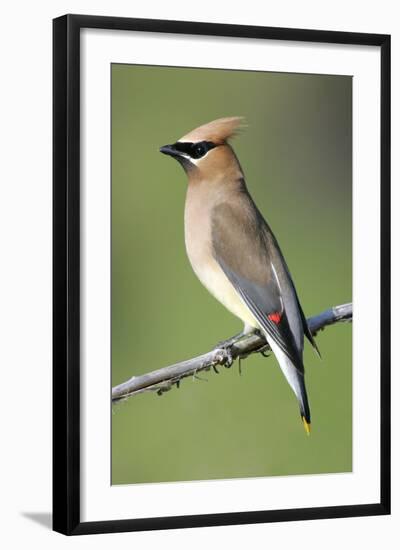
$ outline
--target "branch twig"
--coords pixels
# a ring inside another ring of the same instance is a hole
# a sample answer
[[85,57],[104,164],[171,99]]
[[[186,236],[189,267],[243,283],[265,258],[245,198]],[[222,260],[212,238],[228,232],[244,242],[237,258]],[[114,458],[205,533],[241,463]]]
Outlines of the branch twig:
[[[115,403],[121,400],[146,391],[156,391],[159,395],[171,389],[175,383],[178,387],[182,379],[189,376],[196,377],[199,372],[208,371],[212,368],[217,372],[217,366],[230,367],[235,359],[243,359],[253,353],[271,351],[263,335],[255,333],[243,336],[239,335],[230,339],[229,344],[223,347],[217,346],[207,353],[173,365],[169,366],[138,376],[133,377],[123,383],[112,388],[112,402]],[[332,307],[319,314],[308,319],[308,324],[313,335],[327,326],[340,322],[352,322],[352,303]]]

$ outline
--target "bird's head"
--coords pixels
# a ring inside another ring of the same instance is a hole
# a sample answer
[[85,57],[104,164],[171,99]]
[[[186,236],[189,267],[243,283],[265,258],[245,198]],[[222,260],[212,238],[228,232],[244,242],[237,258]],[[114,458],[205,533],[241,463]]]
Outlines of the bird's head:
[[233,161],[236,158],[227,141],[234,136],[243,125],[243,117],[228,117],[215,120],[199,127],[193,130],[172,144],[167,145],[160,147],[160,152],[170,156],[178,160],[188,174],[199,171],[205,175],[208,173],[214,173],[220,169],[224,169],[226,164]]

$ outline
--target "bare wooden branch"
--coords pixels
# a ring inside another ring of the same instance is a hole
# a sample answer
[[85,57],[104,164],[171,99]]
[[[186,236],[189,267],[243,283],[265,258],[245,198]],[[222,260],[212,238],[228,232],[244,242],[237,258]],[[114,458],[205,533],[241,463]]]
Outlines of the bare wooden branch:
[[[267,343],[264,336],[259,333],[252,333],[244,335],[240,334],[226,341],[223,346],[219,345],[207,353],[173,365],[169,366],[141,375],[132,377],[127,381],[116,386],[112,390],[112,402],[115,403],[121,400],[146,391],[155,391],[160,395],[169,390],[176,384],[178,388],[181,380],[186,377],[196,377],[200,372],[213,370],[218,372],[217,367],[221,366],[230,367],[235,359],[243,359],[254,353],[260,352],[264,354],[270,352],[270,348]],[[313,336],[328,326],[340,322],[352,322],[352,303],[332,307],[319,314],[308,319],[308,323]]]

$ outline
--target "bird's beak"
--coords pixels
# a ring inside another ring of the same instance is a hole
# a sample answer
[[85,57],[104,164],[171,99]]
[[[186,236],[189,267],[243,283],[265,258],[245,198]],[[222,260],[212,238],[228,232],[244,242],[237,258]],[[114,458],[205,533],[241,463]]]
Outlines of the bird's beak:
[[160,152],[167,155],[174,157],[176,157],[180,156],[179,153],[174,146],[169,144],[170,145],[165,145],[161,147],[160,148]]

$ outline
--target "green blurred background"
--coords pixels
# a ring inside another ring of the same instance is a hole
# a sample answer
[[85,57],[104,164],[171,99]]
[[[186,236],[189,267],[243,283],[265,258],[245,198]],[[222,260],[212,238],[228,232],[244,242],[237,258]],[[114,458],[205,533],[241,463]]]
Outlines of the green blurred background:
[[[332,306],[351,301],[352,261],[352,121],[352,77],[121,65],[112,65],[112,384],[204,352],[223,339],[241,331],[241,322],[224,309],[202,286],[191,270],[184,248],[183,217],[187,177],[177,162],[159,153],[159,146],[176,141],[190,130],[215,118],[237,115],[246,116],[248,128],[232,142],[246,176],[248,188],[275,233],[291,270],[306,317]],[[319,360],[309,344],[305,344],[306,379],[312,414],[312,435],[307,437],[301,423],[297,402],[274,357],[252,356],[242,363],[241,377],[237,367],[200,375],[209,381],[187,379],[177,388],[159,397],[152,393],[135,396],[112,408],[112,484],[116,484],[352,471],[352,347],[351,324],[331,326],[317,337],[323,360]]]

